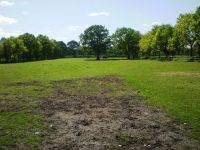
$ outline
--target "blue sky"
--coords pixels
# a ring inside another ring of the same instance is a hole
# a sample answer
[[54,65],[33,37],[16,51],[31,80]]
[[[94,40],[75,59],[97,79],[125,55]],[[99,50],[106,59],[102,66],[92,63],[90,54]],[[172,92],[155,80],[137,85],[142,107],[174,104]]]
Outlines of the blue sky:
[[197,6],[200,6],[200,0],[0,0],[0,37],[16,36],[27,32],[32,33],[35,35],[41,34],[45,34],[51,38],[58,40],[62,40],[65,42],[72,40],[78,40],[81,33],[89,26],[95,24],[100,24],[105,26],[109,29],[111,34],[119,27],[130,27],[140,31],[142,34],[150,30],[154,24],[170,24],[174,25],[179,14],[183,13],[194,12]]

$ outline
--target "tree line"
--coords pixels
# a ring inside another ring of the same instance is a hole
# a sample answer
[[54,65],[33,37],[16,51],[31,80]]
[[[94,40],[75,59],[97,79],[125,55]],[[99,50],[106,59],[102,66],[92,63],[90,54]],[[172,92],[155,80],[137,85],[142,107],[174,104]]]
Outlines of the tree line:
[[51,39],[50,38],[44,35],[39,35],[36,37],[32,34],[26,33],[17,37],[2,38],[0,41],[0,56],[1,62],[18,62],[25,61],[38,60],[49,59],[60,58],[70,55],[68,56],[73,56],[75,57],[77,52],[75,51],[79,48],[79,43],[73,40],[69,42],[66,44],[62,41],[58,41]]
[[2,38],[0,41],[0,58],[1,62],[16,62],[36,60],[52,59],[56,58],[84,56],[83,57],[95,55],[98,61],[101,56],[127,56],[128,59],[135,59],[141,57],[149,58],[153,56],[169,58],[170,56],[179,55],[187,55],[191,57],[196,56],[200,56],[200,7],[198,7],[194,13],[181,14],[178,18],[175,26],[167,24],[152,26],[154,27],[150,31],[143,35],[138,31],[131,28],[122,27],[117,29],[112,35],[110,35],[108,29],[101,25],[93,25],[87,28],[80,36],[80,42],[72,40],[66,44],[62,41],[58,41],[51,39],[44,35],[38,35],[37,37],[32,34],[26,33],[17,37]]
[[160,56],[161,52],[162,53],[167,57],[171,55],[188,55],[191,57],[195,56],[195,55],[200,57],[200,8],[199,6],[194,14],[191,13],[181,14],[178,18],[175,26],[167,25],[154,26],[153,29],[144,35],[142,37],[139,43],[140,49],[140,51],[148,57],[153,54],[156,54]]

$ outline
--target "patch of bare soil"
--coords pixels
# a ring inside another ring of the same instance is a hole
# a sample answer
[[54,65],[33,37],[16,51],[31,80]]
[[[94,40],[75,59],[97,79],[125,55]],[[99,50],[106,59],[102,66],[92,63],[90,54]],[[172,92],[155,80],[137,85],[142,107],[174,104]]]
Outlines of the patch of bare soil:
[[[88,150],[93,149],[97,150],[118,149],[143,150],[150,149],[155,150],[178,149],[182,150],[191,149],[200,149],[199,145],[197,143],[185,136],[185,131],[177,125],[175,121],[166,116],[161,110],[148,106],[142,103],[142,99],[134,94],[129,92],[129,94],[119,95],[117,93],[122,92],[123,83],[118,78],[112,77],[106,77],[104,78],[94,78],[82,80],[86,83],[85,89],[86,87],[94,85],[89,83],[95,81],[112,84],[118,87],[116,91],[110,90],[109,92],[114,92],[117,96],[109,96],[103,92],[98,92],[94,94],[77,92],[72,94],[65,89],[63,89],[63,82],[65,82],[65,86],[71,87],[76,85],[78,83],[72,80],[71,81],[53,82],[55,85],[53,95],[48,98],[47,100],[42,102],[41,107],[43,111],[48,117],[46,124],[50,127],[44,134],[45,139],[39,148],[44,149]],[[62,88],[58,85],[62,83]],[[102,91],[101,86],[99,91]]]

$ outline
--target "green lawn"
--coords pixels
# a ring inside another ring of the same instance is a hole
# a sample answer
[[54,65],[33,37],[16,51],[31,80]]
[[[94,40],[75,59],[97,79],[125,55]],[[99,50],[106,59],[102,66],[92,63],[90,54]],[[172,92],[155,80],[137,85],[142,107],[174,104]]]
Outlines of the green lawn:
[[[135,60],[131,61],[123,59],[119,60],[96,61],[92,59],[79,58],[75,59],[68,58],[64,59],[51,60],[34,62],[12,64],[0,64],[0,96],[8,100],[20,100],[20,97],[16,97],[16,94],[22,93],[26,95],[28,100],[35,100],[38,96],[43,97],[50,92],[50,88],[48,88],[48,82],[52,80],[57,80],[77,78],[99,76],[110,75],[114,75],[122,77],[127,85],[128,85],[142,95],[146,97],[146,102],[164,109],[168,114],[177,119],[182,123],[189,123],[193,129],[193,136],[200,139],[200,67],[200,63],[196,62],[179,62],[177,61],[165,62],[146,60]],[[40,81],[41,86],[37,85],[26,88],[14,86],[9,86],[16,82],[29,82],[31,81]],[[12,119],[14,112],[0,113],[0,121],[6,122],[6,118]],[[25,122],[19,122],[18,125],[25,124],[26,120],[31,124],[33,118],[29,119],[25,118]],[[43,117],[35,113],[36,120],[41,121]],[[14,114],[17,115],[16,119],[25,115],[25,112],[21,112],[22,114]],[[21,106],[27,108],[33,107],[31,103],[31,106]],[[4,108],[0,106],[2,112]],[[0,136],[0,144],[5,138],[2,141]],[[2,127],[0,123],[0,132]],[[14,95],[10,95],[11,92]],[[33,135],[33,141],[35,140]]]

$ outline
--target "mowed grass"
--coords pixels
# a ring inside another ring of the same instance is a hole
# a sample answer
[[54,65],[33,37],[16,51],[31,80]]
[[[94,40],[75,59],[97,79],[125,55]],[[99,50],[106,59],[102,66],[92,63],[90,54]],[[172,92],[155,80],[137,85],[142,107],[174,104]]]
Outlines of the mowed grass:
[[[0,95],[4,100],[11,101],[22,101],[18,95],[21,94],[23,98],[26,97],[26,101],[33,101],[43,98],[51,93],[51,88],[48,83],[54,80],[58,80],[91,77],[112,75],[121,77],[128,86],[142,95],[146,97],[146,101],[148,104],[156,106],[163,109],[172,117],[180,121],[180,124],[187,123],[193,128],[193,137],[194,137],[200,140],[200,63],[196,62],[180,62],[176,61],[164,62],[153,60],[135,60],[131,61],[123,59],[96,61],[94,59],[78,58],[73,59],[71,58],[65,58],[67,59],[62,59],[23,63],[13,64],[0,64]],[[15,127],[19,133],[21,126],[27,126],[32,125],[30,128],[35,131],[41,131],[44,127],[41,125],[44,118],[41,114],[29,114],[29,109],[38,106],[32,103],[27,106],[23,103],[20,107],[24,108],[23,111],[18,112],[12,111],[5,112],[3,104],[0,103],[0,122],[0,132],[4,130],[4,134],[8,131],[15,131]],[[10,85],[20,82],[31,82],[36,80],[38,84],[22,87]],[[39,139],[35,134],[29,134],[30,138],[25,138],[26,143],[33,143]],[[0,144],[6,145],[6,138],[8,139],[14,136],[6,137],[8,136],[0,134]],[[27,136],[29,132],[27,128],[27,132],[23,133]],[[34,126],[33,125],[34,119],[36,122]],[[17,133],[16,136],[23,136]],[[11,144],[16,142],[11,140]],[[7,127],[6,124],[12,124]],[[20,121],[21,118],[24,121]]]

